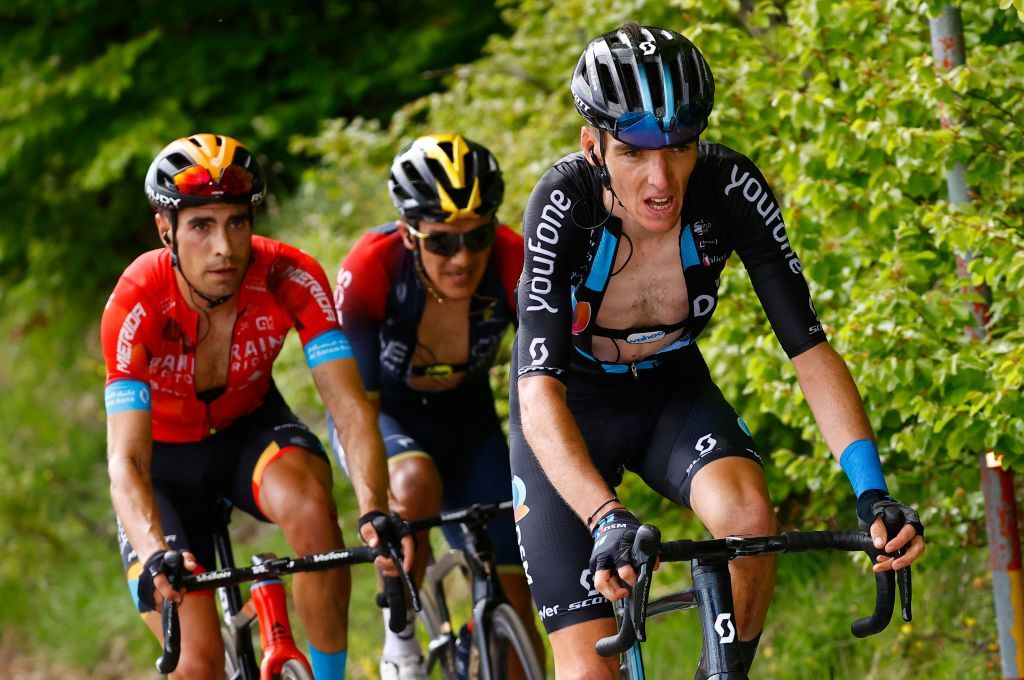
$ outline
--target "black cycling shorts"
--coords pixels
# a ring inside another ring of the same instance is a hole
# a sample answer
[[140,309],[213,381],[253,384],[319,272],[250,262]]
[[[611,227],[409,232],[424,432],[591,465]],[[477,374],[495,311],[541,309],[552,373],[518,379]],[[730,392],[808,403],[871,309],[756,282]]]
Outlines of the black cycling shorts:
[[[213,535],[220,511],[216,504],[219,497],[262,521],[269,521],[259,507],[259,490],[263,472],[268,464],[281,455],[296,448],[327,461],[327,456],[320,441],[291,411],[273,384],[262,406],[200,442],[180,443],[154,442],[151,469],[153,492],[167,544],[173,549],[192,552],[203,571],[216,568]],[[140,612],[149,611],[138,599],[137,590],[142,564],[150,555],[136,555],[118,519],[118,541],[131,595]]]
[[[508,446],[494,407],[494,399],[485,374],[483,378],[449,390],[434,392],[415,391],[407,388],[382,391],[382,407],[378,419],[389,462],[409,456],[427,456],[436,465],[442,481],[442,511],[455,510],[475,504],[507,501],[510,497],[510,474]],[[502,514],[489,523],[488,528],[497,565],[504,567],[521,565],[512,514]],[[331,449],[343,470],[347,471],[342,448],[333,424],[328,417],[328,430]],[[450,547],[460,549],[465,545],[461,530],[458,525],[444,525],[442,531]]]
[[[746,426],[714,384],[696,345],[670,356],[659,366],[634,375],[570,372],[567,387],[567,401],[597,470],[613,490],[621,481],[625,468],[640,476],[650,488],[675,503],[689,507],[690,484],[698,469],[715,460],[736,455],[762,463]],[[510,391],[510,443],[516,518],[521,557],[541,619],[549,633],[574,624],[614,615],[607,601],[594,587],[588,565],[594,541],[582,522],[550,484],[523,435],[517,382],[513,379]]]

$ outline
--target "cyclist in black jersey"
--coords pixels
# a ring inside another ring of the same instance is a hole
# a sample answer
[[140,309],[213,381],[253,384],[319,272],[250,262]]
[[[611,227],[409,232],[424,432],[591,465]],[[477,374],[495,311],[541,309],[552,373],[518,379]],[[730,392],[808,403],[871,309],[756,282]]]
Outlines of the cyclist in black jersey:
[[[472,504],[508,500],[509,450],[496,410],[488,376],[502,338],[515,320],[515,287],[523,267],[523,238],[496,219],[505,186],[496,159],[486,148],[455,133],[422,136],[398,154],[392,165],[388,188],[402,219],[370,230],[361,237],[342,262],[335,294],[338,316],[351,343],[365,386],[379,409],[378,419],[386,446],[394,507],[406,518],[416,519]],[[530,593],[523,574],[512,518],[505,514],[488,525],[503,588],[533,637],[539,656],[543,658],[541,639],[534,626]],[[425,677],[412,615],[407,630],[396,634],[387,625],[380,669],[381,677],[408,680]],[[414,578],[421,580],[430,548],[424,531],[415,557]],[[454,524],[443,530],[451,547],[463,546],[462,532]],[[334,453],[344,467],[344,453],[331,428]]]
[[[714,84],[711,70],[697,48],[679,33],[629,23],[590,42],[580,59],[570,84],[577,108],[587,122],[580,135],[581,150],[558,161],[536,185],[524,215],[525,265],[518,293],[519,324],[510,390],[510,446],[520,550],[537,607],[551,639],[558,678],[617,678],[616,661],[595,654],[595,641],[614,632],[610,600],[620,600],[636,577],[627,552],[639,522],[615,497],[614,490],[627,467],[663,496],[692,509],[713,535],[775,533],[776,523],[759,454],[748,429],[716,387],[695,342],[716,308],[719,277],[730,254],[738,253],[777,337],[794,365],[802,389],[826,441],[849,476],[857,498],[857,516],[879,547],[909,548],[905,557],[881,561],[876,569],[903,568],[924,551],[923,529],[917,513],[889,498],[867,416],[846,364],[829,346],[813,306],[799,260],[788,239],[780,207],[762,174],[750,160],[725,146],[699,141],[713,106]],[[774,584],[775,559],[763,556],[730,564],[742,653],[747,668],[753,659]],[[888,544],[878,515],[890,504],[901,509],[909,524]]]

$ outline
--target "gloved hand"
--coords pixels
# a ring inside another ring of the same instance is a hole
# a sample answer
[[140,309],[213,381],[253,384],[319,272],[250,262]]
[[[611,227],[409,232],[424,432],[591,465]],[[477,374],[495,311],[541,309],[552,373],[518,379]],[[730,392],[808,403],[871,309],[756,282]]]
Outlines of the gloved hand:
[[857,502],[857,514],[860,528],[867,532],[878,517],[880,517],[887,507],[896,507],[904,517],[905,523],[913,527],[919,536],[924,536],[924,529],[917,511],[910,507],[899,503],[891,498],[887,493],[879,490],[869,490],[862,493]]
[[590,570],[595,579],[598,572],[604,570],[616,570],[621,566],[631,565],[631,551],[637,530],[641,525],[640,521],[630,512],[620,507],[607,512],[598,522],[593,532],[594,544],[590,560]]

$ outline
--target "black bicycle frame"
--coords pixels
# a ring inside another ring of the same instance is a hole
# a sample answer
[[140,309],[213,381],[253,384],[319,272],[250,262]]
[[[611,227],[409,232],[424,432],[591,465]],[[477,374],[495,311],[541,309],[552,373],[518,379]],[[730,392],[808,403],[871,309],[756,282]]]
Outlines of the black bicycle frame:
[[[700,611],[707,676],[716,680],[747,680],[740,651],[728,563],[732,558],[783,552],[794,552],[829,549],[867,552],[873,561],[879,553],[869,535],[862,532],[785,532],[778,536],[745,538],[735,537],[705,541],[660,541],[660,532],[654,526],[644,525],[637,532],[633,549],[634,564],[639,564],[637,580],[630,595],[619,604],[620,626],[617,635],[600,640],[595,647],[601,656],[614,656],[631,650],[631,661],[644,678],[639,644],[646,640],[645,624],[648,613],[648,598],[654,565],[659,558],[666,562],[690,561],[693,586],[690,591],[672,596],[673,600],[661,606],[660,611],[684,608],[695,602]],[[897,575],[889,571],[875,574],[876,598],[874,610],[871,615],[853,622],[850,629],[855,637],[865,637],[883,631],[891,620],[895,601]],[[899,587],[904,621],[912,620],[910,567],[899,571]],[[895,536],[900,527],[899,519],[888,513],[883,517],[889,536]]]

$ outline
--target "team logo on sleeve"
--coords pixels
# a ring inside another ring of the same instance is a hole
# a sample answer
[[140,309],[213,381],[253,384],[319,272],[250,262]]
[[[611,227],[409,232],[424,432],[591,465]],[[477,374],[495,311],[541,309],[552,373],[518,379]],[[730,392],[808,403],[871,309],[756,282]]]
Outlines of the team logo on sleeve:
[[116,354],[117,358],[116,363],[117,370],[123,373],[128,373],[132,354],[132,345],[143,318],[148,315],[140,301],[132,309],[126,317],[119,332],[118,337]]
[[545,342],[547,338],[541,337],[532,339],[530,347],[530,353],[532,360],[531,365],[538,366],[544,364],[549,355]]

